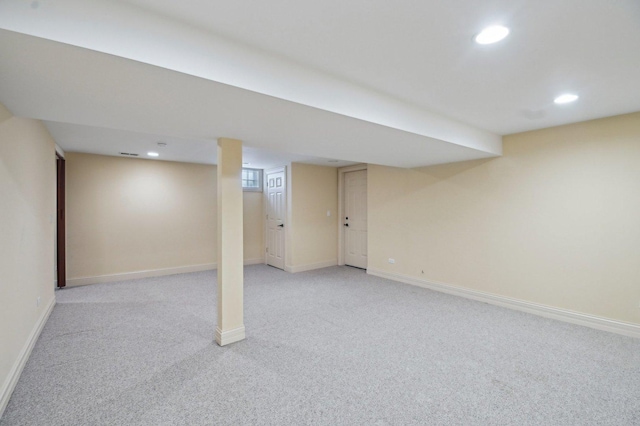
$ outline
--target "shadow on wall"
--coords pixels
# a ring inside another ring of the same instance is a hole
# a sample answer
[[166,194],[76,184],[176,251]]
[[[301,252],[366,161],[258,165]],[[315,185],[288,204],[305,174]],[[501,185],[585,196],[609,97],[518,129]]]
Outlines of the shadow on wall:
[[436,181],[448,179],[456,175],[465,173],[470,170],[501,157],[493,157],[495,158],[490,158],[453,163],[415,168],[411,169],[413,171],[430,176]]

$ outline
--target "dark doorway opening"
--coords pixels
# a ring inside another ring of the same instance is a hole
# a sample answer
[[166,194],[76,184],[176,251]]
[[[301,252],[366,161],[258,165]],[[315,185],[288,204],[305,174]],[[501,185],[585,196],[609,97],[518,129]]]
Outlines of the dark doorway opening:
[[56,152],[56,189],[57,198],[56,202],[57,206],[56,244],[57,288],[64,288],[66,285],[66,246],[65,207],[65,159]]

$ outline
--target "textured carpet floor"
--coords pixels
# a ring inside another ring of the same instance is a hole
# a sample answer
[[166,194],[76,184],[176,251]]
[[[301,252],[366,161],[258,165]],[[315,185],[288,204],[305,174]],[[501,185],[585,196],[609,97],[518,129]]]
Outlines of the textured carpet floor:
[[214,343],[216,279],[213,271],[73,288],[57,292],[57,304],[29,360],[0,425],[71,425],[260,424],[283,425],[291,424],[364,425],[391,424],[640,425],[640,340],[593,330],[369,276],[361,270],[338,266],[294,275],[261,265],[245,268],[246,340],[221,349]]

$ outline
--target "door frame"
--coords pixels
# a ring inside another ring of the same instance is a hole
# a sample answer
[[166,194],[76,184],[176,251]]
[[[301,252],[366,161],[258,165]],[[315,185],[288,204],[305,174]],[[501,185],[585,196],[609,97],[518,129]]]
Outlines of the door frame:
[[284,271],[288,271],[287,260],[287,244],[289,228],[288,218],[289,206],[289,177],[287,173],[287,166],[281,166],[263,170],[263,225],[264,233],[263,231],[264,249],[264,264],[268,266],[268,255],[267,251],[268,245],[268,222],[267,218],[268,204],[268,194],[267,175],[271,173],[283,172],[285,181],[286,190],[284,191],[285,205],[283,223],[285,224],[284,229],[284,240],[283,244],[284,256]]
[[[344,246],[345,238],[344,234],[345,212],[344,198],[345,190],[344,186],[345,182],[345,173],[363,170],[368,170],[367,164],[358,164],[355,165],[338,168],[338,210],[339,214],[338,229],[338,265],[345,265],[344,257]],[[368,183],[368,172],[367,174],[367,185]],[[369,211],[367,207],[367,216]]]

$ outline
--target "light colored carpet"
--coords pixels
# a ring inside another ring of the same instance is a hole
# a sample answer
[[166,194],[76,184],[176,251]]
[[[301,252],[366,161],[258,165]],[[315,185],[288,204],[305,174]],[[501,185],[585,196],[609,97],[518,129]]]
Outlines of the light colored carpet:
[[444,424],[640,425],[640,340],[593,330],[369,276],[360,270],[340,266],[293,275],[260,265],[245,268],[246,340],[221,349],[214,343],[216,280],[214,271],[74,288],[57,292],[58,303],[38,341],[0,424],[7,425],[124,425],[209,424],[232,425],[257,424],[283,425],[294,424],[360,425]]

